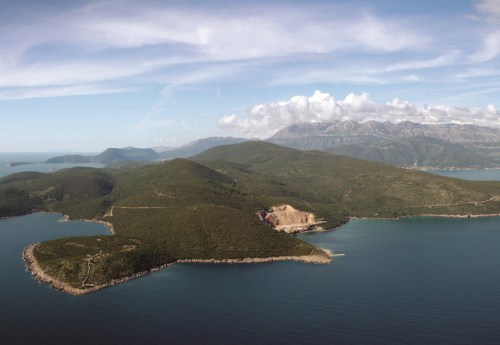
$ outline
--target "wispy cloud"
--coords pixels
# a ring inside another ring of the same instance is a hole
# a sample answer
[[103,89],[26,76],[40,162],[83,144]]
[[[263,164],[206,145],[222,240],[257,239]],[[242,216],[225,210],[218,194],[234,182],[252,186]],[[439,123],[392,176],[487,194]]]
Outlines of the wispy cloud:
[[472,62],[485,62],[490,60],[496,57],[500,54],[500,30],[487,34],[482,43],[482,46],[479,51],[478,51],[473,54],[471,54],[470,58]]
[[[25,87],[25,97],[41,97],[72,94],[67,89],[91,89],[108,93],[112,84],[117,92],[138,88],[145,84],[154,85],[159,92],[171,92],[178,87],[233,81],[240,77],[248,77],[266,86],[281,86],[313,84],[391,85],[395,83],[421,83],[430,79],[425,70],[445,71],[438,77],[449,80],[464,70],[487,70],[500,53],[500,33],[496,27],[483,23],[472,33],[453,38],[440,32],[434,20],[412,20],[411,16],[391,15],[355,4],[282,2],[253,5],[240,3],[229,6],[210,6],[200,2],[193,3],[119,0],[93,1],[77,6],[29,16],[29,20],[6,21],[0,24],[0,84],[5,99],[11,96],[21,98]],[[474,3],[474,13],[491,23],[500,13],[498,1],[482,0]],[[480,43],[470,44],[479,37]]]
[[102,94],[107,94],[131,92],[134,90],[123,86],[118,87],[99,85],[78,85],[76,86],[48,87],[11,88],[7,89],[0,89],[0,100],[16,100],[40,98],[64,97],[69,96],[82,96]]
[[[160,75],[155,81],[166,85],[197,84],[228,76],[228,70],[235,70],[234,64],[243,61],[264,65],[275,65],[292,57],[294,61],[305,62],[315,56],[358,51],[388,53],[428,45],[432,38],[423,31],[410,27],[403,21],[378,17],[366,11],[359,13],[353,8],[330,5],[271,4],[255,8],[249,5],[233,6],[225,8],[200,6],[196,8],[186,6],[149,2],[122,1],[95,1],[85,6],[59,13],[43,14],[29,22],[19,21],[0,24],[0,87],[21,87],[70,85],[74,87],[119,80],[133,84],[135,77],[149,74]],[[213,63],[233,64],[214,68]],[[199,65],[207,64],[208,73]]]
[[474,7],[477,12],[475,19],[481,19],[494,24],[500,22],[500,2],[497,0],[478,0],[474,2]]
[[382,70],[382,72],[389,72],[411,70],[427,69],[432,68],[440,67],[454,64],[458,62],[461,56],[461,52],[458,50],[452,50],[442,55],[438,56],[434,58],[421,60],[412,60],[400,62],[391,65]]

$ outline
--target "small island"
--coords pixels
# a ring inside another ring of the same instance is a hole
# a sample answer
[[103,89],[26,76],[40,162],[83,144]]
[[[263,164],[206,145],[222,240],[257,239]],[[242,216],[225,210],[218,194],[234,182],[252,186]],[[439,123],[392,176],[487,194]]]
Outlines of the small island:
[[9,167],[15,167],[17,166],[30,165],[35,163],[27,162],[12,162],[5,164]]
[[403,216],[430,215],[459,216],[500,214],[500,183],[489,181],[477,182],[454,179],[317,151],[300,151],[262,142],[248,142],[212,148],[190,159],[178,159],[150,165],[124,164],[120,169],[72,168],[50,173],[23,172],[0,178],[0,217],[18,216],[36,212],[56,212],[67,216],[68,220],[79,219],[103,222],[110,230],[110,235],[67,237],[30,245],[24,252],[25,262],[36,277],[58,289],[75,294],[84,294],[131,279],[179,262],[210,263],[246,263],[294,260],[309,263],[330,263],[334,255],[329,251],[306,242],[293,234],[311,230],[334,229],[354,217],[398,218]]

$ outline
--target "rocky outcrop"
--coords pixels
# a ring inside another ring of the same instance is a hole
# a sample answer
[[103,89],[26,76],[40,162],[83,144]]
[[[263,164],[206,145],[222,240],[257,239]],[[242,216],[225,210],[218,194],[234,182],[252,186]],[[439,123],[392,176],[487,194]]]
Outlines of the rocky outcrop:
[[319,225],[325,223],[325,221],[321,219],[317,219],[313,213],[298,210],[289,205],[272,206],[269,210],[262,210],[257,213],[260,219],[277,231],[282,231],[288,233],[296,233],[314,229]]

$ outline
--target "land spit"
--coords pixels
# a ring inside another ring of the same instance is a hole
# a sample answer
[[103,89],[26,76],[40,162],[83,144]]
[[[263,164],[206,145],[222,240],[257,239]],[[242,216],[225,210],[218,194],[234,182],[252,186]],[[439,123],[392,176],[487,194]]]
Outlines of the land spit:
[[34,251],[39,243],[32,244],[25,248],[23,255],[28,271],[41,282],[47,283],[53,288],[74,295],[81,295],[100,290],[133,279],[138,278],[167,267],[176,262],[183,263],[213,263],[236,264],[257,263],[281,261],[299,261],[307,263],[322,264],[327,264],[332,262],[334,254],[329,250],[320,248],[324,254],[320,254],[300,256],[286,256],[262,258],[225,259],[192,259],[178,260],[171,263],[164,264],[154,268],[141,272],[136,273],[130,276],[118,279],[114,279],[107,283],[86,288],[76,288],[53,277],[45,273],[38,263],[35,257]]

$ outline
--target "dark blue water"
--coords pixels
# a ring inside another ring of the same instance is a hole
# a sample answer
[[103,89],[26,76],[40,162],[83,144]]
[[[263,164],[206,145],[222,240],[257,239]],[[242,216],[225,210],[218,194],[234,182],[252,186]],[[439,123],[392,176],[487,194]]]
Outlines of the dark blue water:
[[22,250],[29,243],[72,234],[105,233],[105,228],[98,224],[76,222],[62,223],[57,215],[38,214],[14,219],[0,220],[0,344],[87,344],[310,344],[498,344],[500,316],[500,218],[465,219],[415,218],[396,221],[380,220],[356,220],[336,231],[303,235],[303,239],[346,255],[328,266],[289,262],[239,265],[177,264],[148,276],[85,296],[71,296],[51,289],[46,285],[39,283],[25,271],[21,256]]

